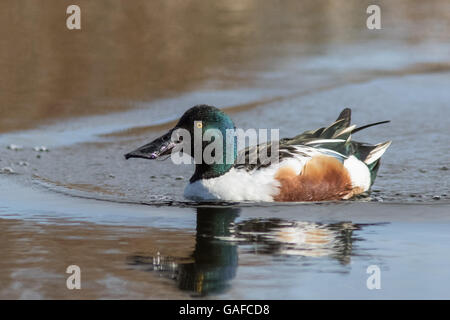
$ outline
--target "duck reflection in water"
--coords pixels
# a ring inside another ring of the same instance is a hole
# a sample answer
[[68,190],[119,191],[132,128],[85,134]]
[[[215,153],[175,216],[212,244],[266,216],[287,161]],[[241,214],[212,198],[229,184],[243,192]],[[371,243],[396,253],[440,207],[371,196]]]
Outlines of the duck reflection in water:
[[251,219],[235,222],[239,215],[240,209],[233,207],[197,207],[196,241],[195,248],[189,259],[165,256],[158,253],[153,256],[134,256],[130,257],[129,263],[158,273],[163,276],[174,279],[179,289],[191,292],[195,295],[202,296],[223,293],[230,285],[232,280],[236,275],[238,264],[238,247],[241,246],[241,252],[257,254],[284,256],[298,256],[310,259],[321,257],[333,257],[343,265],[349,264],[352,251],[352,242],[357,239],[353,236],[353,231],[359,229],[363,226],[345,222],[330,224],[323,224],[312,222],[291,221],[280,219]]

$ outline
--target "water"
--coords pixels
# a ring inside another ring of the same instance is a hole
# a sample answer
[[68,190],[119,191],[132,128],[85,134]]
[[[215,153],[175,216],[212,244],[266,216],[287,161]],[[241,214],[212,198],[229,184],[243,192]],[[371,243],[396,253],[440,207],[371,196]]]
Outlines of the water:
[[[229,299],[372,298],[445,298],[448,294],[449,268],[448,244],[450,240],[448,206],[437,203],[424,205],[349,202],[324,204],[238,206],[195,206],[190,208],[142,206],[72,198],[38,189],[28,192],[26,203],[19,204],[21,184],[10,183],[8,187],[2,187],[1,194],[9,197],[5,207],[16,206],[15,210],[2,210],[2,229],[1,296],[13,298],[221,298]],[[76,292],[65,289],[65,268],[72,264],[80,265],[82,272],[82,289]],[[370,265],[377,265],[381,270],[381,290],[367,290],[366,283],[368,275],[366,271]]]
[[[233,298],[294,298],[448,298],[449,271],[450,140],[450,107],[449,8],[446,1],[414,1],[382,2],[383,30],[370,31],[365,28],[365,10],[368,4],[360,1],[331,2],[327,1],[286,2],[282,7],[270,2],[240,1],[206,5],[200,1],[139,3],[128,7],[116,0],[111,5],[79,1],[83,14],[83,31],[74,34],[58,26],[66,8],[58,2],[39,5],[17,0],[14,4],[1,4],[0,71],[0,109],[5,116],[0,119],[0,169],[11,168],[0,174],[0,228],[1,232],[0,293],[1,298]],[[189,106],[204,102],[224,109],[241,128],[279,128],[281,138],[331,123],[345,106],[353,109],[353,122],[359,125],[389,119],[392,123],[357,133],[354,139],[375,143],[392,140],[369,198],[337,203],[299,204],[202,204],[186,201],[181,194],[193,170],[192,166],[177,166],[168,161],[124,160],[123,154],[163,133]],[[82,271],[82,290],[68,290],[65,285],[67,265],[78,264]],[[381,268],[381,290],[367,290],[367,269],[372,264]],[[46,146],[49,151],[34,151],[35,146]],[[11,144],[22,146],[21,150],[6,149]]]

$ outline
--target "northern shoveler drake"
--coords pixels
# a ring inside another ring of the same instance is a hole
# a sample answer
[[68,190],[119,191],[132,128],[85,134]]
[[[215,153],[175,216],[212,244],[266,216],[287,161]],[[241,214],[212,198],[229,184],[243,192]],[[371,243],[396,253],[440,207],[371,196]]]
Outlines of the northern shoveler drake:
[[[237,145],[234,139],[233,161],[220,161],[208,164],[204,162],[196,163],[194,173],[185,190],[185,198],[200,200],[240,201],[322,201],[347,199],[370,190],[380,165],[380,158],[389,146],[391,141],[373,145],[352,140],[352,134],[371,126],[389,122],[385,121],[369,124],[358,128],[351,124],[351,109],[345,108],[330,126],[304,132],[292,138],[286,138],[279,140],[277,157],[262,161],[258,158],[256,162],[246,161],[263,150],[271,154],[274,142],[267,142],[236,152]],[[171,153],[174,148],[183,142],[174,132],[178,129],[187,130],[191,135],[191,157],[194,153],[194,134],[195,126],[202,129],[203,134],[208,129],[218,129],[225,135],[227,130],[235,130],[234,124],[230,117],[218,108],[205,105],[199,105],[187,110],[173,129],[155,140],[125,155],[125,159],[134,158],[156,159]],[[222,157],[227,160],[227,150],[224,145]],[[202,142],[202,152],[207,146],[207,142]]]

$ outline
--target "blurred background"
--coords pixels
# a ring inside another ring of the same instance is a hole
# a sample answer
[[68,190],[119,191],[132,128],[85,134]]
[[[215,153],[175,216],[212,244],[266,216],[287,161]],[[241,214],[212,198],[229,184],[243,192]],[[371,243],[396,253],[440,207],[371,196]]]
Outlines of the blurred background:
[[[0,119],[0,132],[29,128],[39,124],[67,117],[113,112],[132,107],[136,103],[208,88],[219,90],[246,87],[285,89],[301,88],[333,71],[345,79],[354,76],[355,69],[378,69],[385,59],[385,67],[392,70],[419,62],[441,63],[445,71],[450,61],[435,59],[448,54],[450,14],[449,2],[444,0],[421,1],[417,0],[380,1],[340,0],[267,1],[247,0],[212,1],[192,0],[152,1],[136,0],[131,4],[126,0],[94,1],[79,0],[75,3],[81,7],[81,30],[67,30],[65,22],[67,17],[66,8],[73,2],[53,0],[43,2],[22,0],[18,1],[2,1],[0,6],[0,107],[3,115]],[[368,30],[366,26],[367,8],[372,3],[381,7],[382,30]],[[291,62],[291,67],[302,65],[303,59],[317,70],[297,70],[294,79],[285,66]],[[318,61],[311,62],[311,57],[319,57]],[[343,48],[354,48],[343,53]],[[378,64],[374,65],[373,58],[378,59]]]

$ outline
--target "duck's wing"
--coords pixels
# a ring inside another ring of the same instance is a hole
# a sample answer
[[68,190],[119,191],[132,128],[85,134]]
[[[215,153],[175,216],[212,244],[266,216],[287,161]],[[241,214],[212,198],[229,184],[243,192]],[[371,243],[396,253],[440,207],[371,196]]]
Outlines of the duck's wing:
[[330,126],[321,128],[315,130],[307,131],[293,138],[283,139],[279,142],[289,145],[304,145],[316,148],[322,148],[335,151],[347,157],[353,155],[360,160],[368,164],[373,162],[380,158],[391,142],[390,141],[374,145],[362,142],[352,140],[352,134],[362,130],[373,126],[390,122],[386,121],[377,122],[359,127],[355,125],[350,125],[351,121],[351,109],[345,108],[340,114],[338,118]]
[[[264,143],[256,146],[246,148],[240,151],[238,155],[235,167],[239,169],[245,169],[248,171],[269,166],[275,161],[281,161],[287,158],[312,157],[317,151],[335,157],[342,161],[347,157],[353,155],[360,160],[366,163],[371,170],[378,166],[378,160],[390,144],[390,141],[375,145],[352,140],[352,134],[363,129],[390,121],[383,121],[370,124],[357,128],[356,125],[351,125],[351,109],[345,108],[339,115],[335,122],[328,126],[313,130],[306,131],[292,138],[285,138],[280,140],[278,146],[278,155],[277,159],[273,153],[275,148],[273,142]],[[261,154],[268,155],[264,157],[260,157]]]
[[[238,152],[237,158],[234,167],[237,169],[245,169],[246,171],[250,171],[267,167],[276,162],[280,162],[285,159],[295,157],[310,157],[307,153],[303,151],[297,146],[282,144],[281,141],[277,148],[273,142],[268,142],[246,148]],[[275,149],[278,149],[278,156],[274,153]]]
[[345,108],[340,114],[336,120],[336,121],[327,127],[323,127],[315,130],[309,130],[302,133],[292,138],[285,138],[281,140],[281,142],[290,145],[303,145],[318,140],[325,140],[336,139],[345,140],[349,137],[351,133],[357,126],[350,126],[351,120],[351,109]]
[[[292,138],[285,138],[280,140],[278,146],[278,158],[272,157],[275,146],[273,142],[263,143],[259,145],[245,148],[238,153],[237,159],[235,167],[239,169],[245,169],[248,171],[269,166],[276,160],[280,162],[285,159],[295,157],[310,157],[312,149],[319,143],[324,143],[328,144],[345,141],[346,133],[356,126],[349,127],[351,120],[351,109],[345,108],[340,114],[336,121],[329,126],[313,130],[306,131]],[[267,157],[258,157],[262,154],[267,155]],[[314,145],[308,146],[308,142]]]

